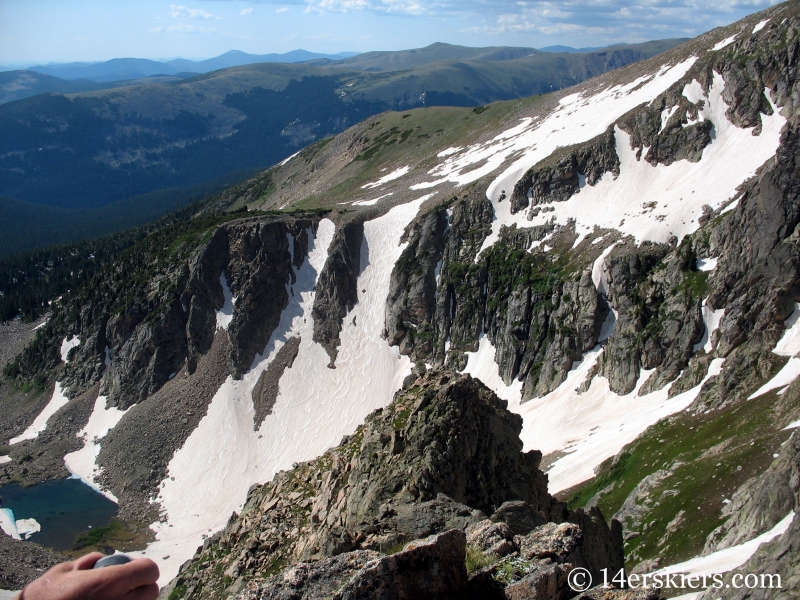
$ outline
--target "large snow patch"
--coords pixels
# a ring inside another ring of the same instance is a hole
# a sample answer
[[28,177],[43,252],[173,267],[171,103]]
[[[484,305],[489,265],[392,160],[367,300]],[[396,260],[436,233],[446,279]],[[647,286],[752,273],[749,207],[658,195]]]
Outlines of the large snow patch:
[[8,441],[12,445],[25,440],[31,440],[37,438],[40,432],[46,430],[47,422],[57,411],[68,403],[69,399],[65,394],[60,382],[56,382],[53,394],[49,402],[38,416],[34,420],[32,424],[20,435]]

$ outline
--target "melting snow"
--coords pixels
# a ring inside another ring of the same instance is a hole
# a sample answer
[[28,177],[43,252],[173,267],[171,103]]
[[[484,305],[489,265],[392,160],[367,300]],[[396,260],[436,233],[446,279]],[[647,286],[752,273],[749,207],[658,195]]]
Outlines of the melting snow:
[[[796,304],[793,313],[784,322],[786,331],[772,352],[778,355],[791,357],[788,363],[771,379],[749,397],[748,399],[753,399],[772,390],[787,387],[800,375],[800,355],[800,340],[800,304]],[[780,396],[785,392],[784,388],[779,392]]]
[[12,445],[25,440],[31,440],[37,438],[39,433],[45,430],[49,419],[52,416],[61,408],[66,405],[69,401],[63,390],[60,382],[56,382],[53,394],[51,399],[40,414],[36,417],[32,424],[20,435],[8,441]]
[[604,268],[605,260],[617,244],[616,242],[604,250],[600,256],[594,261],[592,269],[592,280],[598,292],[602,294],[608,294],[608,286],[607,275]]
[[65,337],[61,344],[60,353],[62,361],[66,363],[68,362],[68,355],[71,349],[80,346],[81,342],[77,336],[74,336],[69,340]]
[[702,308],[702,316],[705,330],[702,339],[693,348],[693,353],[703,349],[706,353],[710,353],[713,349],[711,338],[713,334],[718,328],[725,313],[725,309],[712,310],[707,304],[708,298],[703,301]]
[[776,354],[783,356],[793,356],[800,353],[800,303],[796,303],[794,312],[783,322],[787,330],[784,335],[778,343],[773,351]]
[[467,373],[483,382],[488,387],[495,391],[498,396],[510,403],[520,401],[523,383],[515,379],[510,386],[506,386],[499,374],[498,366],[495,361],[495,348],[488,338],[482,333],[479,342],[479,348],[477,352],[467,352],[468,362],[463,372]]
[[769,18],[760,22],[753,28],[752,33],[753,34],[755,34],[762,30],[767,24],[769,22]]
[[[220,283],[222,287],[224,296],[224,303],[222,309],[215,311],[216,317],[217,329],[227,330],[232,320],[233,316],[234,307],[237,299],[233,297],[233,295],[228,284],[227,279],[223,272],[220,276]],[[292,247],[290,243],[290,248]]]
[[371,206],[377,204],[381,200],[385,198],[393,195],[393,193],[389,193],[372,200],[352,202],[353,206]]
[[[412,189],[423,189],[450,182],[460,185],[469,184],[497,170],[509,159],[521,156],[492,184],[487,193],[490,199],[496,199],[502,190],[511,190],[525,171],[551,154],[556,148],[586,141],[604,132],[611,123],[636,106],[657,96],[685,74],[697,58],[693,57],[670,68],[665,67],[655,74],[642,77],[623,85],[610,87],[592,96],[573,94],[561,99],[559,108],[544,119],[523,118],[518,125],[483,143],[476,143],[454,153],[430,171],[433,180],[412,186]],[[509,203],[495,203],[495,211],[510,213]],[[499,234],[499,223],[493,235]]]
[[784,430],[788,430],[798,428],[800,428],[800,420],[798,420],[785,427]]
[[[157,541],[146,549],[147,555],[171,557],[161,562],[161,582],[169,581],[207,535],[224,527],[231,513],[241,509],[250,485],[270,480],[278,470],[290,468],[293,463],[314,458],[336,444],[359,425],[370,412],[389,403],[405,377],[411,372],[411,362],[382,339],[385,305],[392,268],[406,245],[399,242],[403,232],[427,197],[396,207],[380,218],[364,223],[357,305],[344,319],[336,369],[327,368],[330,359],[324,348],[313,341],[313,320],[311,313],[317,276],[325,264],[335,227],[330,220],[322,220],[315,239],[309,230],[309,255],[297,274],[290,302],[262,356],[256,357],[253,368],[238,381],[229,378],[216,393],[204,418],[182,448],[175,453],[157,500],[167,512],[168,522],[153,524]],[[300,350],[291,368],[284,372],[273,413],[254,431],[254,412],[251,394],[259,378],[289,337],[301,336]]]
[[[793,382],[800,374],[800,358],[792,357],[789,361],[776,375],[750,396],[748,399],[753,399],[775,389],[785,388]],[[781,395],[786,391],[783,389],[777,394]]]
[[755,554],[761,544],[768,542],[785,533],[790,527],[795,516],[795,512],[791,512],[770,530],[747,542],[687,561],[666,567],[655,572],[659,574],[684,573],[699,576],[726,573],[744,564]]
[[118,502],[117,498],[110,492],[102,489],[96,480],[99,470],[95,462],[100,451],[100,440],[106,436],[108,432],[116,426],[127,411],[122,411],[115,407],[106,408],[107,397],[98,395],[91,415],[86,425],[76,436],[84,440],[84,446],[79,450],[66,455],[64,459],[66,468],[73,474],[114,502]]
[[715,270],[718,262],[718,258],[707,258],[703,259],[696,259],[696,267],[699,271],[704,272],[709,272]]
[[8,463],[12,461],[11,457],[7,455],[2,455],[4,456],[0,456],[0,464],[4,464]]
[[595,376],[589,389],[580,395],[575,391],[585,380],[603,352],[600,346],[585,354],[582,361],[575,362],[564,383],[550,394],[521,404],[522,382],[516,380],[507,387],[500,378],[494,358],[494,348],[487,338],[482,338],[478,353],[468,353],[468,364],[465,371],[480,379],[501,397],[509,401],[509,409],[523,416],[523,429],[521,435],[525,450],[538,449],[545,455],[556,452],[568,452],[552,464],[548,472],[550,493],[557,493],[581,483],[593,477],[595,467],[616,454],[627,444],[636,439],[645,429],[659,420],[686,408],[694,401],[706,380],[720,373],[724,359],[715,359],[711,364],[707,375],[699,385],[672,398],[668,397],[669,386],[641,397],[638,391],[653,371],[642,371],[634,391],[624,396],[611,392],[607,378]]
[[451,147],[444,150],[438,153],[436,157],[444,158],[454,154],[462,150],[464,148],[460,146],[458,147]]
[[717,51],[722,49],[733,43],[739,34],[735,34],[717,43],[710,51]]
[[298,151],[298,152],[288,157],[279,163],[279,167],[285,165],[300,154],[301,151]]
[[7,508],[0,508],[0,529],[7,535],[17,540],[23,539],[27,539],[35,533],[41,531],[41,525],[34,519],[24,519],[16,520],[12,510]]
[[394,171],[383,177],[375,182],[363,185],[361,189],[373,189],[391,181],[395,180],[407,174],[410,170],[410,166],[404,166]]
[[[725,115],[727,107],[722,98],[724,83],[720,75],[715,74],[714,83],[701,113],[715,124],[715,137],[704,150],[701,162],[678,161],[669,166],[660,165],[654,166],[643,160],[637,160],[627,133],[615,128],[616,146],[620,161],[620,175],[615,181],[608,173],[593,187],[588,186],[567,201],[554,203],[555,212],[543,213],[529,221],[523,211],[511,216],[509,203],[495,203],[496,218],[491,234],[484,243],[482,249],[489,247],[498,239],[501,225],[527,227],[545,224],[552,219],[565,226],[572,218],[582,236],[593,226],[616,229],[641,241],[667,242],[672,235],[682,238],[698,228],[703,205],[719,208],[735,195],[738,186],[775,153],[780,141],[780,131],[786,120],[776,109],[772,116],[762,115],[763,128],[761,136],[753,137],[751,129],[740,129],[728,121]],[[654,211],[644,210],[642,198],[656,203]],[[513,183],[501,177],[500,187],[507,188]],[[707,177],[711,169],[716,177]]]

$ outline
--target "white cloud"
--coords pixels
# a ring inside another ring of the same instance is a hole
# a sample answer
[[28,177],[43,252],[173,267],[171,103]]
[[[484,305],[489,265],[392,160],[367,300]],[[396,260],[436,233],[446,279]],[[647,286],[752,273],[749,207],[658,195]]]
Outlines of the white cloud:
[[475,21],[477,17],[485,19],[488,23],[465,28],[464,32],[492,34],[535,33],[547,35],[567,35],[578,38],[583,35],[606,36],[627,39],[652,39],[660,35],[676,37],[693,36],[720,24],[738,19],[749,13],[777,4],[779,0],[572,0],[558,2],[548,0],[305,0],[307,13],[368,11],[382,13],[444,18],[457,17]]
[[216,16],[201,9],[195,9],[180,5],[173,5],[170,6],[170,16],[174,18],[195,18],[207,20],[214,19],[220,19],[221,17]]
[[160,33],[164,32],[169,33],[207,33],[217,31],[213,28],[204,27],[188,24],[176,24],[167,27],[161,26],[150,29],[149,32]]
[[240,16],[245,16],[254,15],[256,10],[251,7],[251,8],[242,9],[240,13]]
[[281,14],[289,12],[289,9],[286,7],[281,7],[276,10],[276,14]]

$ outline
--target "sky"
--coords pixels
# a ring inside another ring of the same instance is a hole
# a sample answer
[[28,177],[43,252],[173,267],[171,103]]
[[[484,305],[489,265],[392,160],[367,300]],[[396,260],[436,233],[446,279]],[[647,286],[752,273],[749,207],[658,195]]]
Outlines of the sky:
[[182,58],[201,59],[213,57],[234,49],[256,54],[281,53],[300,48],[320,53],[418,48],[437,42],[474,46],[522,46],[539,48],[556,44],[585,47],[677,37],[692,37],[778,3],[774,0],[572,0],[565,2],[529,0],[179,0],[175,2],[151,0],[0,0],[0,65],[21,66],[53,62],[100,61],[122,57],[161,59]]

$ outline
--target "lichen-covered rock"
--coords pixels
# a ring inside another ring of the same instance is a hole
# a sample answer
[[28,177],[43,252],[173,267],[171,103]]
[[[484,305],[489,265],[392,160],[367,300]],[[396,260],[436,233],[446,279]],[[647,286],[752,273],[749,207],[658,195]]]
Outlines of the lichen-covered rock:
[[296,564],[264,581],[251,582],[244,590],[236,595],[236,600],[330,600],[357,573],[370,563],[380,559],[382,555],[372,551],[361,550],[343,554],[316,562]]
[[467,575],[465,565],[466,538],[463,531],[452,530],[407,545],[401,552],[380,559],[358,572],[335,597],[335,600],[461,600],[467,588]]
[[488,519],[471,525],[466,530],[467,540],[467,544],[476,547],[486,554],[501,557],[519,550],[514,541],[514,532],[504,523],[500,522],[496,523]]

